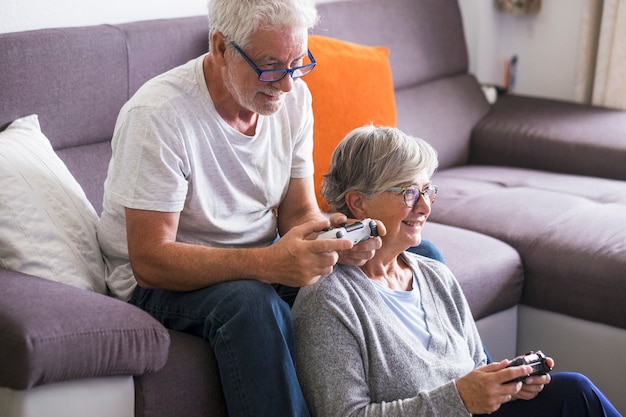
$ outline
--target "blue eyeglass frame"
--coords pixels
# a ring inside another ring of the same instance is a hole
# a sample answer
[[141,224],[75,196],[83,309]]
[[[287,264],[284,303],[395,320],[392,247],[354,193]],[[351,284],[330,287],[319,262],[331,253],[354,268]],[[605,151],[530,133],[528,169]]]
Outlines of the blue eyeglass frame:
[[[316,65],[316,62],[311,52],[307,49],[308,58],[312,61],[309,64],[289,69],[285,68],[281,69],[263,70],[259,69],[255,63],[250,59],[236,43],[231,41],[230,43],[233,47],[246,61],[257,74],[259,81],[266,82],[277,82],[283,79],[288,73],[292,79],[300,78],[310,73]],[[282,73],[282,75],[278,78],[270,80],[266,80],[262,79],[263,74],[267,74],[268,73]],[[301,75],[294,76],[294,72],[309,68],[311,69]]]
[[[397,192],[402,192],[403,196],[404,203],[407,207],[412,208],[417,204],[422,197],[432,205],[434,202],[437,195],[438,189],[437,185],[429,185],[427,189],[423,191],[414,185],[408,185],[410,186],[392,187],[387,189],[384,191]],[[409,189],[414,189],[418,191],[418,196],[410,205],[407,200],[406,195],[406,191]],[[432,196],[430,196],[426,200],[426,196],[432,192]]]

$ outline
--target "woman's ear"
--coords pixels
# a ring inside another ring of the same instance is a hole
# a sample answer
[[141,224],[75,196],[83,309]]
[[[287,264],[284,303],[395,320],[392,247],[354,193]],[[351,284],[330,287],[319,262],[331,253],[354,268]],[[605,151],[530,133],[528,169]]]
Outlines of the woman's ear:
[[348,191],[345,196],[345,200],[346,204],[350,211],[353,215],[355,219],[362,219],[366,218],[364,205],[365,199],[362,194],[356,191]]

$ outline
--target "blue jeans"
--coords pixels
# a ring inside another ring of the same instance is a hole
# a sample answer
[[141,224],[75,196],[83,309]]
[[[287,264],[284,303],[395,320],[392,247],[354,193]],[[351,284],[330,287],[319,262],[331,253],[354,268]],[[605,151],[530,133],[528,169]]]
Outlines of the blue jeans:
[[188,292],[178,292],[163,290],[148,290],[137,287],[129,302],[148,312],[168,328],[196,335],[208,341],[213,348],[217,361],[229,416],[288,416],[308,417],[309,413],[297,380],[292,355],[294,344],[293,325],[289,307],[277,294],[272,286],[255,281],[242,280],[214,285],[200,290]]
[[622,417],[619,413],[598,388],[586,377],[577,373],[564,372],[552,374],[552,382],[546,385],[543,391],[535,398],[529,401],[521,400],[513,401],[502,405],[500,409],[488,416],[493,417],[525,417],[529,416],[536,417]]

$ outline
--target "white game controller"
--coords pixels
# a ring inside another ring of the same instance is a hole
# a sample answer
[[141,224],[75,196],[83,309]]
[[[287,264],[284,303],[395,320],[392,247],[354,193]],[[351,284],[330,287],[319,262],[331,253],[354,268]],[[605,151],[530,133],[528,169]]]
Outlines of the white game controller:
[[376,222],[368,218],[352,224],[324,231],[317,238],[318,240],[323,239],[349,239],[355,244],[373,237],[378,236],[378,232]]

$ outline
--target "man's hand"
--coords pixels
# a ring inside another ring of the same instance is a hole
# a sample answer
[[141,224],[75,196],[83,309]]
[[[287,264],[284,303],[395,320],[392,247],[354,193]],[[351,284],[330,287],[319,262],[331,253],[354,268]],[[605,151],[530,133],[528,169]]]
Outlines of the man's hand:
[[272,283],[278,283],[294,287],[306,286],[314,283],[322,276],[330,274],[339,258],[338,253],[348,251],[353,247],[352,241],[345,239],[337,239],[315,240],[318,234],[325,228],[329,226],[328,220],[314,220],[292,228],[274,244],[267,248],[267,258],[272,266],[272,278],[267,280]]

